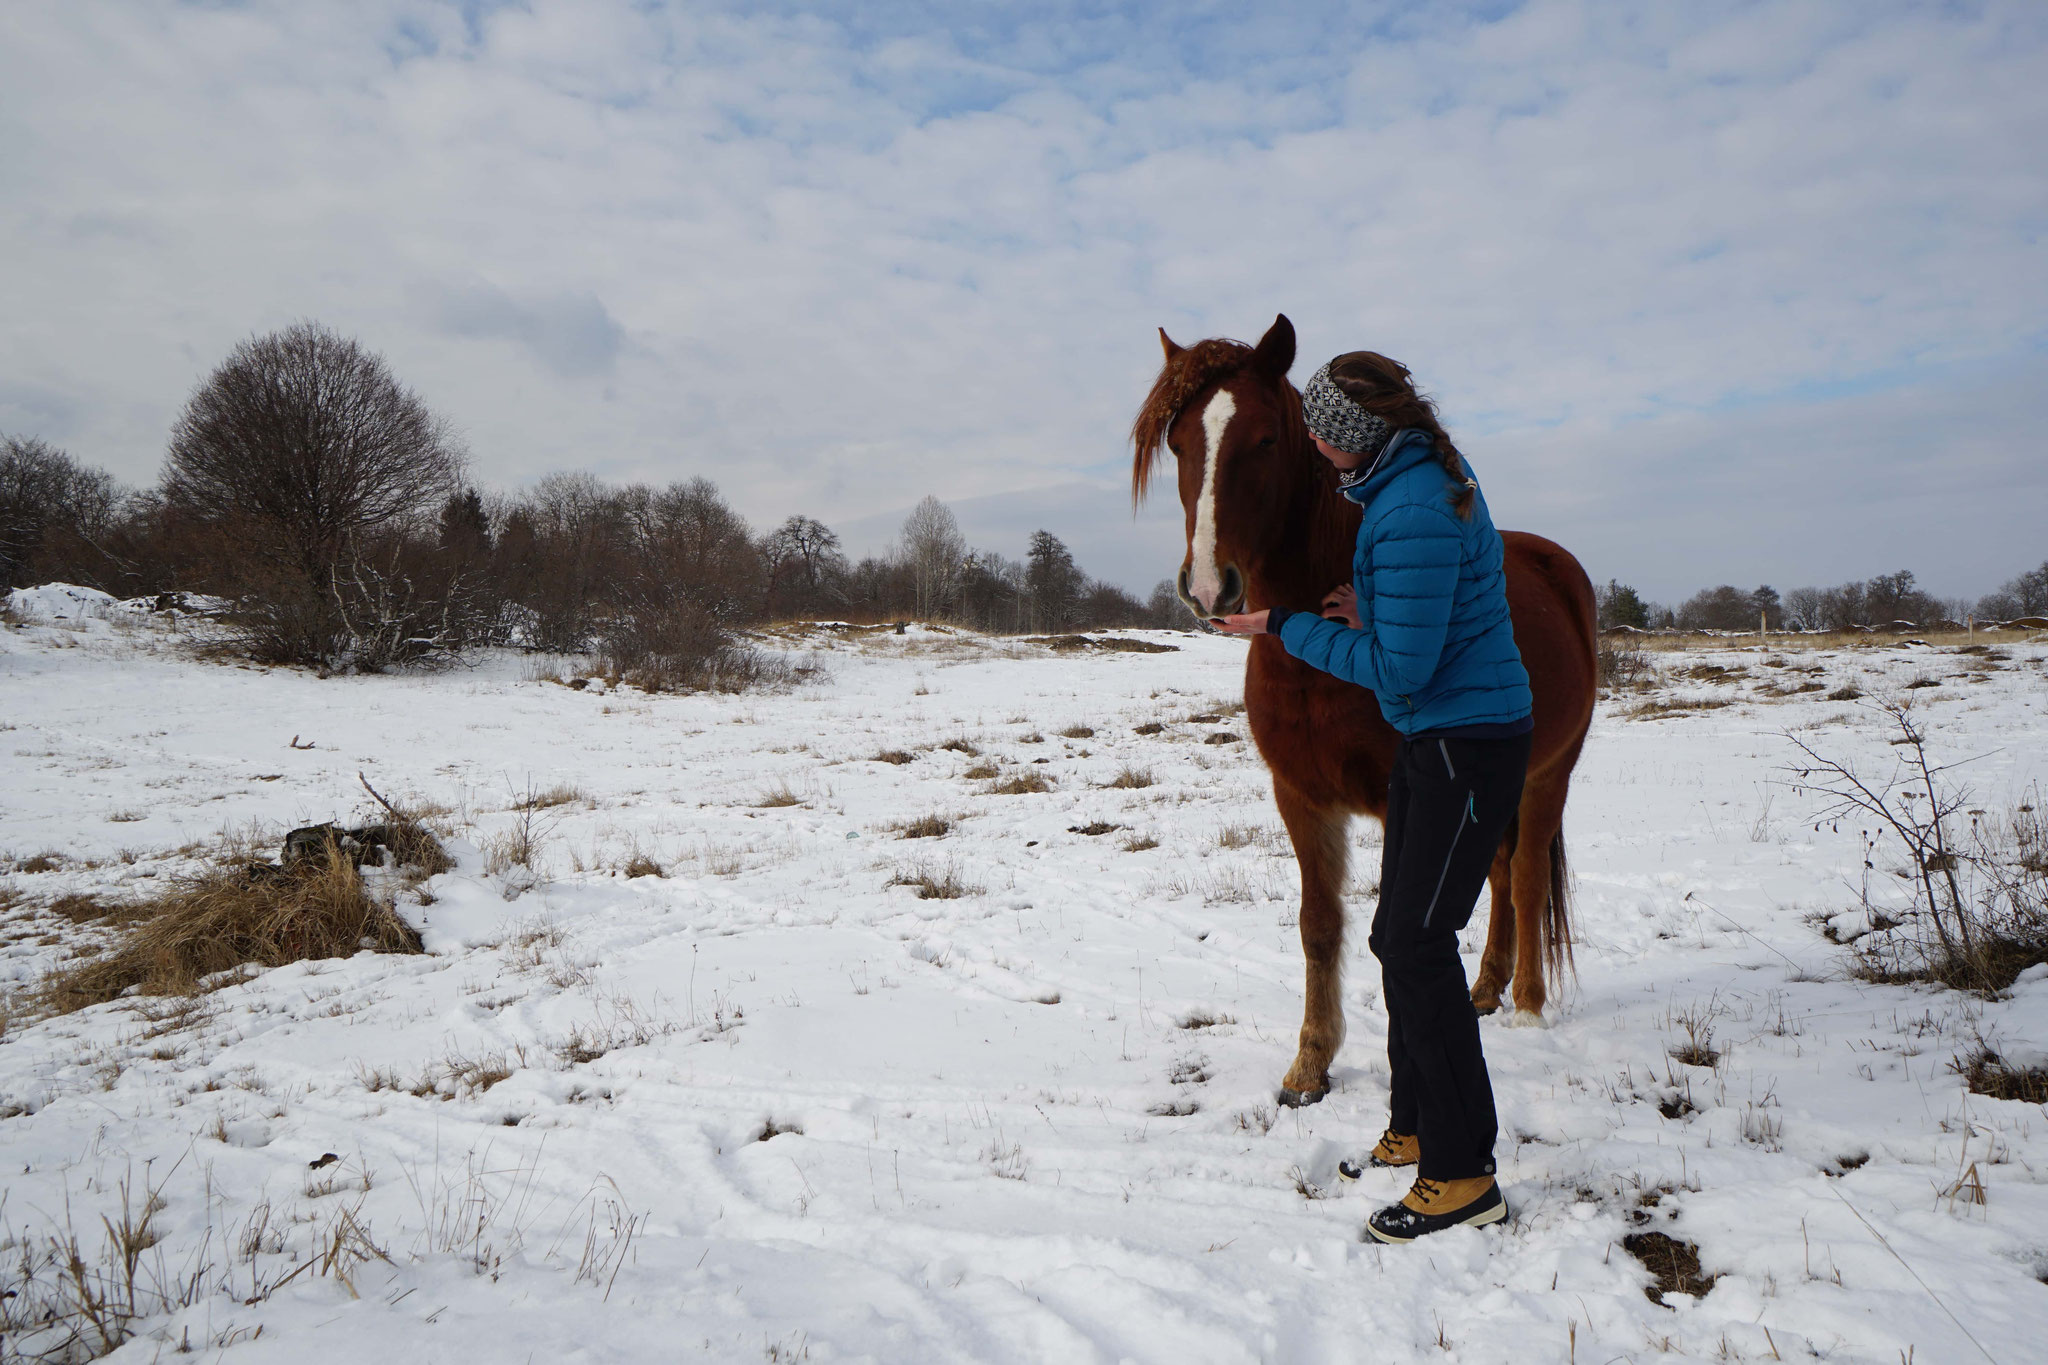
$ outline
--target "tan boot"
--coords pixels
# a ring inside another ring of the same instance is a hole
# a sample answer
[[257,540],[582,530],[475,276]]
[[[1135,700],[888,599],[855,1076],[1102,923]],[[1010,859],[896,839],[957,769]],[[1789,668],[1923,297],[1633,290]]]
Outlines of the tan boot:
[[1495,1181],[1490,1175],[1444,1181],[1418,1178],[1400,1202],[1381,1209],[1368,1220],[1367,1232],[1384,1243],[1403,1243],[1454,1226],[1482,1226],[1501,1221],[1508,1217],[1508,1209]]
[[1368,1165],[1380,1168],[1395,1168],[1415,1165],[1419,1160],[1419,1138],[1413,1134],[1402,1134],[1389,1127],[1382,1134],[1368,1158]]
[[1349,1158],[1339,1160],[1338,1175],[1346,1181],[1354,1181],[1360,1178],[1365,1168],[1390,1168],[1412,1166],[1419,1160],[1419,1139],[1414,1134],[1402,1134],[1390,1127],[1385,1130],[1368,1156],[1363,1166]]

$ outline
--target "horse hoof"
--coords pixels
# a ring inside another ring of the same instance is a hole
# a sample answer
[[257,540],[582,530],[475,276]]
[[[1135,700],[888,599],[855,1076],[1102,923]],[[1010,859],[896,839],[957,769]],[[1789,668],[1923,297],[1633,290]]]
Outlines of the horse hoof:
[[1516,1008],[1505,1021],[1508,1027],[1517,1028],[1543,1028],[1547,1026],[1542,1012]]
[[1475,997],[1473,1001],[1475,1012],[1481,1016],[1486,1016],[1496,1013],[1500,1007],[1500,1002],[1498,998],[1486,999]]
[[1305,1091],[1288,1088],[1283,1086],[1278,1093],[1278,1103],[1288,1108],[1299,1108],[1318,1103],[1326,1097],[1329,1092],[1327,1085],[1321,1088]]

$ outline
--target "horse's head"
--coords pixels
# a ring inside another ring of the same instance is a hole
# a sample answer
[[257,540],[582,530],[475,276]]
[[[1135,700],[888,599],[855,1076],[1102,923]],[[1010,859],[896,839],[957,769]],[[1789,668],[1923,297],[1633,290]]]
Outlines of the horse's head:
[[1299,396],[1285,378],[1297,350],[1294,328],[1281,314],[1255,347],[1224,339],[1209,339],[1182,348],[1160,330],[1166,361],[1134,424],[1133,500],[1143,500],[1162,446],[1176,461],[1178,488],[1186,519],[1187,551],[1176,581],[1179,598],[1197,615],[1207,618],[1243,610],[1260,566],[1274,549],[1274,532],[1285,525],[1284,515],[1299,492],[1308,440],[1301,418]]

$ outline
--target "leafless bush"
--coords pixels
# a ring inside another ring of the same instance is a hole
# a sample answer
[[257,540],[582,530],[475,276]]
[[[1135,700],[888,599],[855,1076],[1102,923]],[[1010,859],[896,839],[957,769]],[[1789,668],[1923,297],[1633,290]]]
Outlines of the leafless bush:
[[1598,680],[1600,686],[1616,691],[1637,691],[1655,683],[1656,671],[1649,654],[1634,636],[1601,636],[1597,652]]
[[[1949,780],[1958,763],[1936,762],[1908,701],[1886,700],[1874,704],[1898,729],[1892,770],[1882,779],[1866,777],[1847,763],[1824,756],[1796,735],[1787,735],[1806,760],[1790,770],[1795,789],[1824,797],[1818,821],[1870,820],[1861,899],[1872,924],[1885,924],[1857,944],[1859,972],[1872,980],[1933,980],[1957,989],[1988,993],[2002,991],[2027,967],[2048,960],[2048,848],[2035,799],[2000,821],[1970,806],[1971,792]],[[1901,914],[1873,899],[1872,874],[1884,875],[1875,863],[1888,852],[1906,860],[1894,873],[1909,889],[1909,905]]]
[[669,606],[644,602],[629,609],[605,632],[598,651],[599,665],[613,676],[649,691],[735,693],[786,688],[801,680],[801,671],[787,660],[744,645],[707,610],[688,604]]

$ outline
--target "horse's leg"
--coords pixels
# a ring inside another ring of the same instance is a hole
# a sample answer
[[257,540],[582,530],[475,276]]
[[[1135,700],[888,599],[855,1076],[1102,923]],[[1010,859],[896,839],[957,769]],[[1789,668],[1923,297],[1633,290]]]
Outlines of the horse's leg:
[[1512,886],[1512,856],[1516,841],[1516,832],[1512,825],[1495,856],[1489,875],[1491,906],[1487,935],[1478,975],[1471,989],[1471,996],[1477,1012],[1484,1015],[1496,1012],[1500,1008],[1502,994],[1513,975],[1516,961],[1516,925]]
[[1515,908],[1515,944],[1512,993],[1515,1009],[1507,1022],[1512,1026],[1542,1026],[1546,992],[1543,934],[1552,894],[1552,841],[1561,829],[1567,780],[1533,784],[1526,790],[1518,815],[1519,836],[1512,860],[1512,897]]
[[1300,872],[1302,894],[1299,921],[1306,971],[1305,1008],[1296,1057],[1285,1077],[1278,1098],[1281,1104],[1294,1107],[1319,1102],[1329,1091],[1328,1067],[1344,1038],[1345,1026],[1340,992],[1341,960],[1345,923],[1342,891],[1348,862],[1347,816],[1343,811],[1314,803],[1282,782],[1275,781],[1275,800],[1293,844]]

